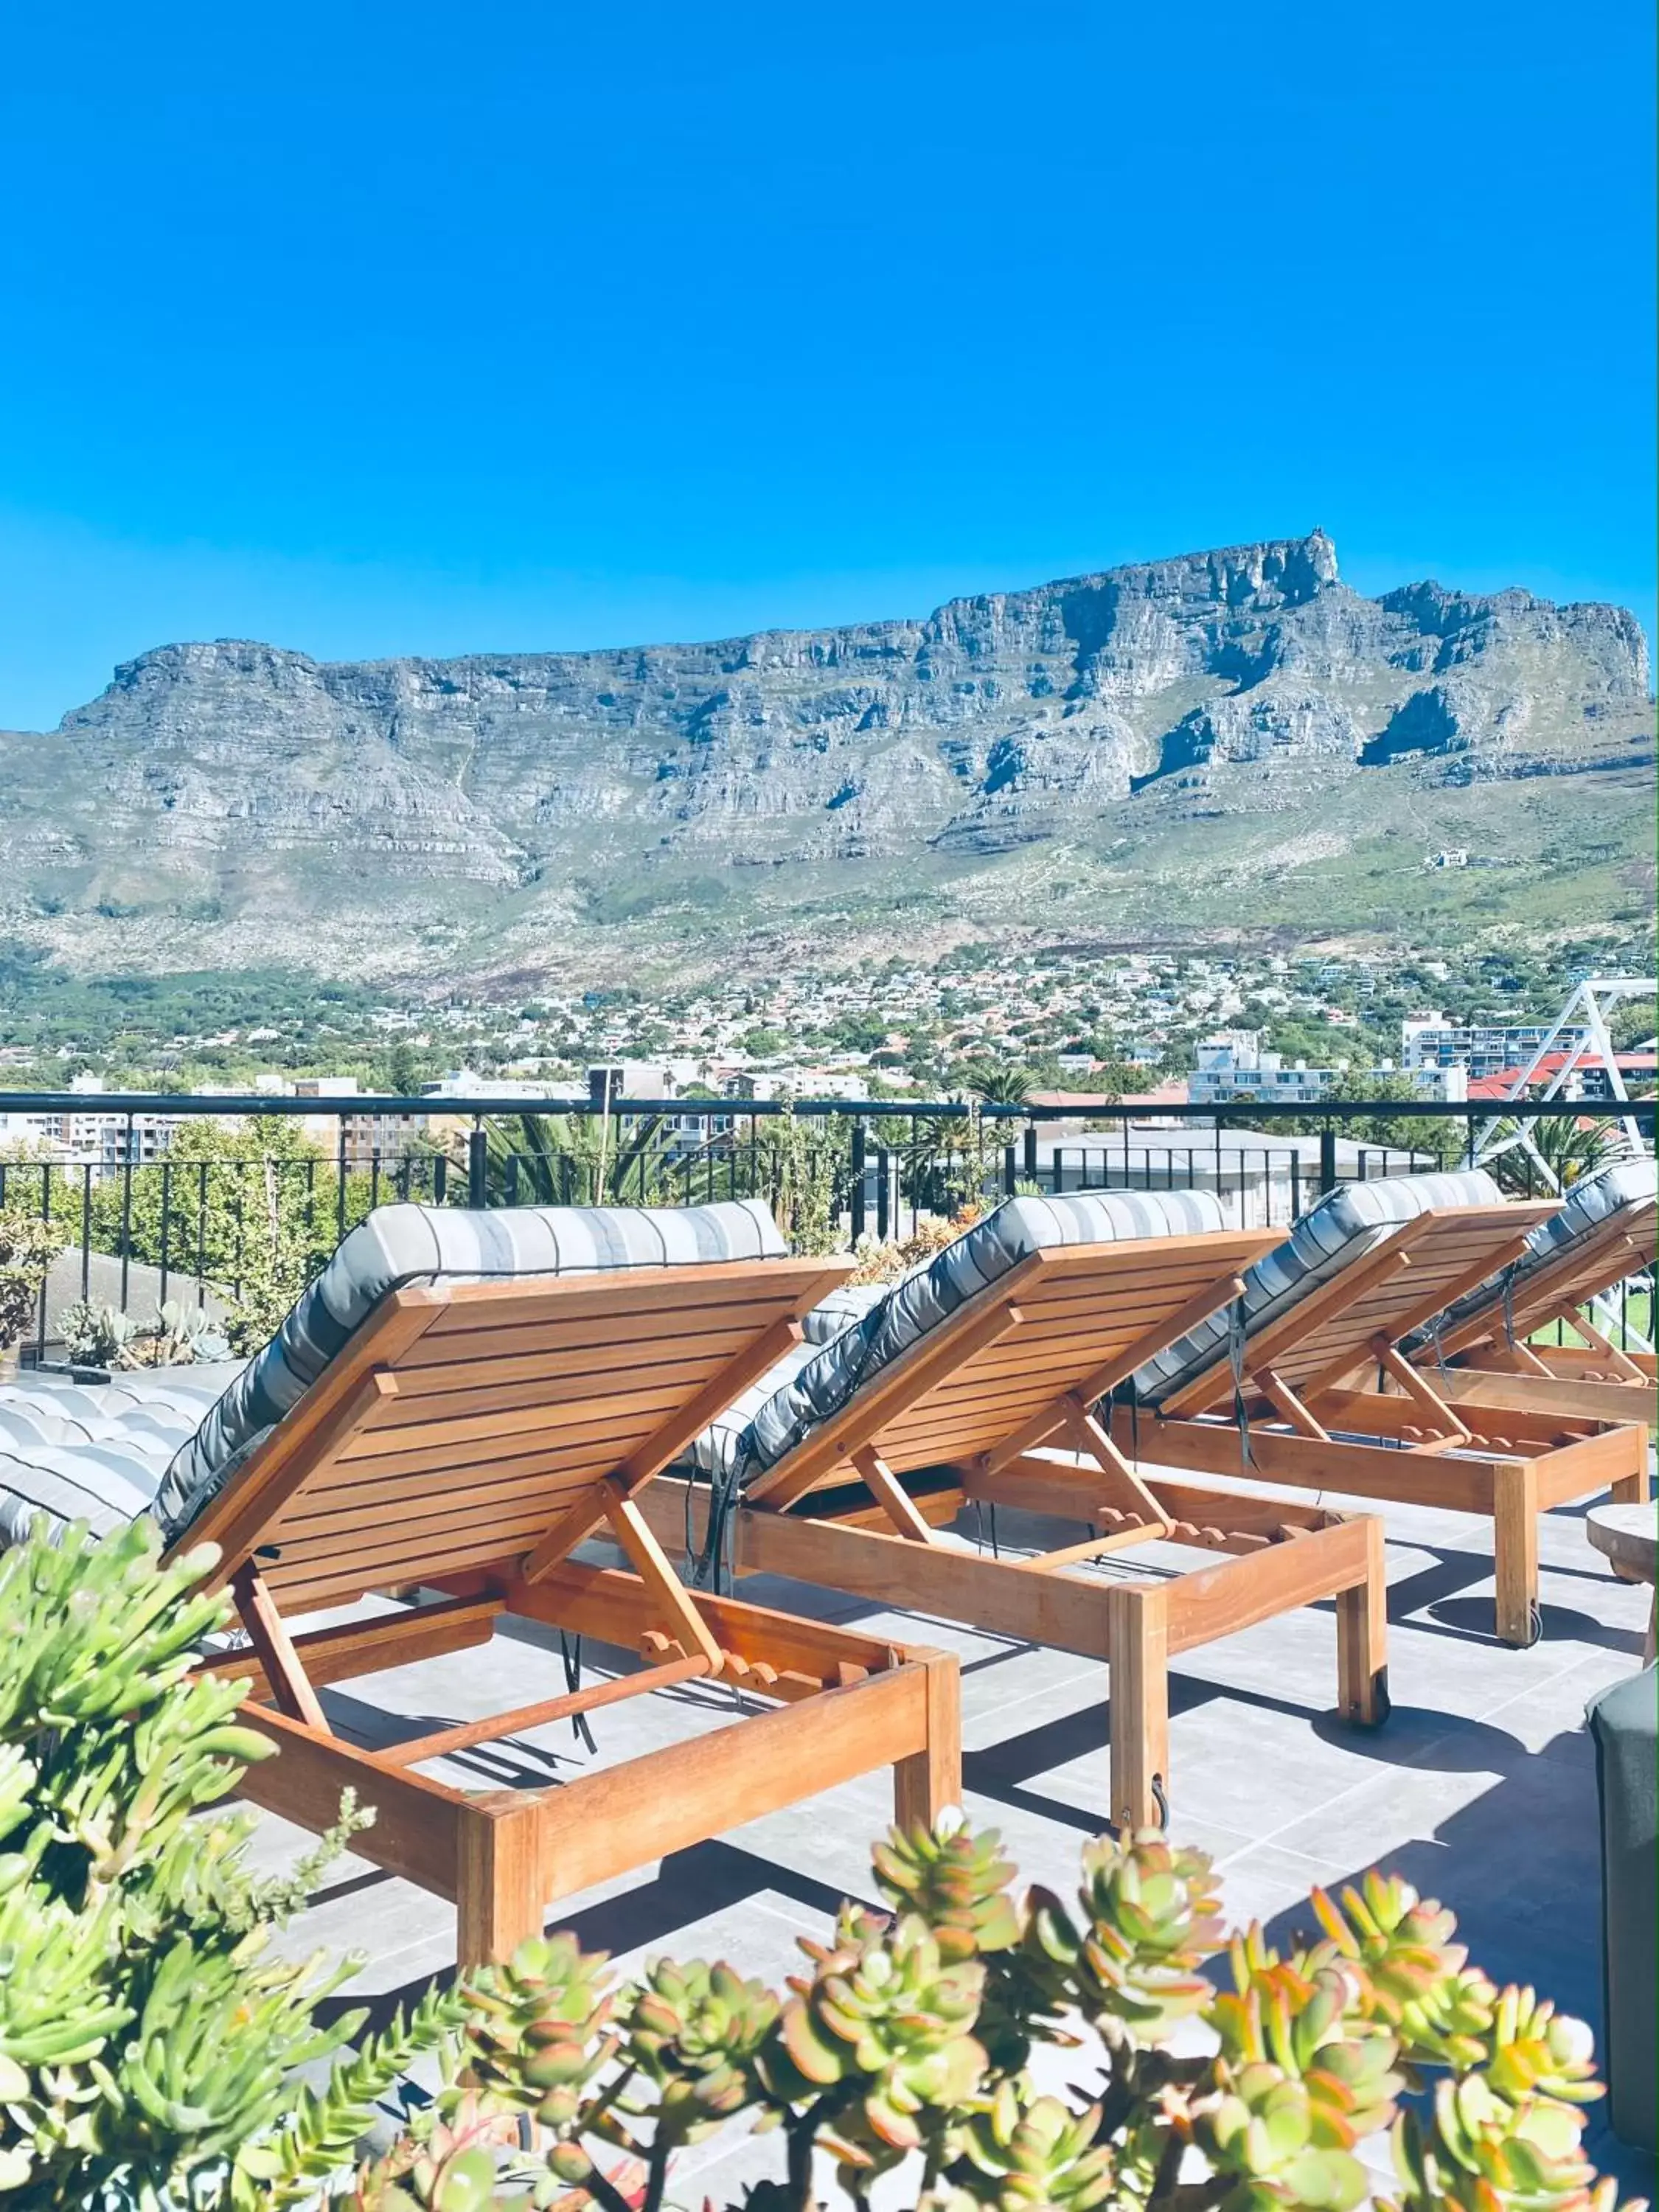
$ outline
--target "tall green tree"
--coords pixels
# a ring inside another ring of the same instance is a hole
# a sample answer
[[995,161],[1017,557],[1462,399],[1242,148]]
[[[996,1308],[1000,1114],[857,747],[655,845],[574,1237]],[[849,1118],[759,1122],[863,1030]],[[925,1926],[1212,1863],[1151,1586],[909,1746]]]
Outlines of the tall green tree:
[[266,1115],[229,1125],[204,1117],[183,1123],[161,1160],[116,1168],[91,1188],[89,1231],[93,1249],[165,1268],[182,1282],[200,1279],[217,1290],[228,1304],[230,1340],[236,1351],[258,1350],[281,1322],[300,1291],[334,1250],[343,1227],[353,1225],[369,1209],[370,1177],[348,1171],[343,1187],[337,1164],[291,1117]]

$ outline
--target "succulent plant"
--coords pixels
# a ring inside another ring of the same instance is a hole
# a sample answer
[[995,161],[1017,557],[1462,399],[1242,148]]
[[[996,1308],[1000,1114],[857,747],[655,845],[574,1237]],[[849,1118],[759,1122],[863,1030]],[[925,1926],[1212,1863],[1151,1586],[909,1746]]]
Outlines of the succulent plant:
[[59,1324],[70,1358],[82,1364],[118,1370],[188,1364],[224,1359],[230,1349],[226,1335],[204,1309],[177,1299],[162,1301],[153,1321],[147,1324],[111,1305],[82,1299],[64,1309]]
[[1547,2099],[1528,2100],[1519,2108],[1494,2091],[1488,2077],[1479,2073],[1441,2081],[1436,2087],[1431,2124],[1408,2113],[1395,2133],[1395,2157],[1407,2204],[1415,2212],[1491,2212],[1493,2206],[1510,2207],[1510,2212],[1612,2211],[1617,2187],[1610,2179],[1598,2184],[1581,2147],[1582,2118],[1570,2107]]
[[1030,1921],[1036,1948],[1069,1977],[1076,2002],[1086,2020],[1106,2033],[1148,2045],[1164,2041],[1180,2021],[1200,2012],[1213,1991],[1196,1968],[1222,1940],[1218,1892],[1211,1861],[1201,1851],[1174,1846],[1159,1832],[1149,1831],[1126,1839],[1103,1836],[1085,1848],[1079,1898],[1083,1925],[1077,1927],[1050,1893],[1033,1891]]
[[802,1938],[802,1948],[816,1963],[812,1976],[791,1978],[792,2000],[783,2008],[780,2033],[763,2062],[766,2087],[786,2106],[812,2104],[823,2113],[818,2138],[849,2169],[890,2165],[940,2130],[953,2108],[977,2087],[988,2059],[974,2033],[984,1972],[975,1961],[948,1962],[926,1921],[910,1913],[890,1923],[851,1907],[844,1908],[828,1948]]
[[125,1364],[123,1356],[126,1345],[138,1333],[137,1321],[110,1304],[78,1298],[64,1309],[58,1324],[70,1359],[78,1364],[111,1369]]
[[[1198,1969],[1220,1939],[1210,1862],[1152,1834],[1090,1844],[1074,1908],[1040,1889],[1017,1905],[994,1835],[895,1831],[876,1851],[876,1883],[896,1917],[848,1905],[783,1998],[722,1964],[657,1962],[625,1993],[569,1935],[535,1941],[347,2052],[361,2014],[319,2026],[318,2006],[349,1971],[280,1957],[270,1931],[315,1880],[316,1855],[277,1885],[246,1873],[246,1819],[217,1804],[264,1742],[238,1724],[240,1688],[190,1671],[227,1605],[201,1593],[210,1552],[159,1566],[154,1536],[137,1528],[98,1544],[79,1529],[0,1557],[0,2193],[27,2212],[69,2204],[117,2212],[270,2212],[329,2203],[385,2088],[424,2052],[441,2054],[439,2093],[398,2142],[356,2177],[356,2212],[662,2212],[677,2153],[747,2110],[782,2130],[787,2172],[750,2191],[747,2212],[812,2212],[814,2153],[834,2156],[852,2205],[917,2153],[912,2202],[934,2212],[1350,2212],[1368,2186],[1358,2149],[1393,2120],[1400,2212],[1615,2212],[1582,2150],[1585,2103],[1597,2095],[1589,2031],[1526,1990],[1497,1990],[1469,1964],[1449,1913],[1382,1876],[1315,1904],[1320,1938],[1282,1957],[1252,1928],[1232,1942],[1233,1990],[1219,1996]],[[1036,2046],[1077,2043],[1093,2030],[1104,2051],[1097,2094],[1038,2092],[1025,2068]],[[1200,2016],[1216,2036],[1212,2055],[1175,2031]],[[322,1855],[362,1821],[348,1804]],[[1395,2108],[1407,2084],[1431,2093],[1401,2118]]]
[[757,2100],[763,2094],[757,2063],[781,2014],[778,1999],[761,1981],[744,1979],[722,1961],[711,1966],[697,1960],[683,1966],[664,1959],[649,1966],[628,2017],[628,2056],[655,2087],[653,2143],[668,2138],[676,2145],[695,2142]]
[[319,2026],[317,2008],[354,1968],[278,1957],[270,1941],[273,1923],[297,1899],[288,1885],[256,1882],[245,1869],[247,1816],[207,1811],[269,1747],[235,1721],[242,1686],[188,1675],[200,1638],[224,1620],[228,1600],[199,1590],[217,1555],[202,1549],[161,1569],[154,1532],[138,1525],[99,1543],[82,1528],[33,1538],[0,1558],[0,2189],[21,2207],[214,2207],[247,2212],[297,2203],[348,2162],[374,2100],[421,2051],[434,2047],[453,2000],[434,2001],[303,2087],[295,2069],[325,2061],[364,2026],[359,2013]]
[[1295,2204],[1330,2207],[1343,2212],[1366,2194],[1369,2180],[1355,2149],[1391,2122],[1404,2078],[1395,2069],[1399,2044],[1385,2023],[1368,2017],[1364,1985],[1346,1960],[1328,1952],[1281,1961],[1253,1929],[1231,1947],[1237,1989],[1217,1998],[1207,2015],[1221,2042],[1210,2086],[1191,2106],[1194,2133],[1218,2172],[1230,2179],[1225,2204],[1244,2207]]
[[1088,2212],[1113,2197],[1115,2176],[1111,2151],[1095,2141],[1102,2109],[1094,2105],[1075,2112],[1057,2097],[1036,2094],[1023,2076],[1001,2081],[994,2094],[956,2135],[958,2156],[951,2172],[954,2186],[924,2206],[924,2212],[970,2212],[970,2208],[994,2208],[994,2212]]
[[1345,1889],[1340,1909],[1322,1890],[1312,1893],[1313,1906],[1334,1953],[1356,1964],[1364,1975],[1371,2011],[1396,2031],[1407,2059],[1467,2066],[1479,2063],[1497,1995],[1487,1977],[1467,1965],[1467,1948],[1450,1941],[1455,1928],[1455,1917],[1433,1901],[1424,1902],[1409,1883],[1370,1871],[1359,1888]]
[[873,1870],[881,1895],[898,1911],[917,1913],[927,1921],[947,1960],[1009,1949],[1020,1941],[1020,1920],[1007,1890],[1017,1872],[1013,1863],[1000,1856],[1000,1839],[994,1829],[976,1834],[963,1823],[929,1829],[924,1823],[893,1830],[872,1850]]
[[585,1954],[571,1935],[531,1938],[517,1948],[509,1964],[481,1969],[466,1986],[471,2009],[466,2046],[469,2074],[476,2084],[505,2104],[531,2112],[541,2124],[561,2135],[569,2130],[581,2109],[584,2090],[617,2051],[618,2038],[609,2027],[614,2008],[604,1954]]

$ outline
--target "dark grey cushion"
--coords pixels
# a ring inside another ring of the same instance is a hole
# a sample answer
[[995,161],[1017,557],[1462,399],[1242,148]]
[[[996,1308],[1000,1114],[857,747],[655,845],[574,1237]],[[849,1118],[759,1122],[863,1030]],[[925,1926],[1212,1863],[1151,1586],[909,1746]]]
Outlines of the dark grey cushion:
[[1659,1999],[1656,1981],[1656,1898],[1659,1884],[1659,1674],[1652,1666],[1599,1693],[1587,1711],[1596,1748],[1602,1853],[1605,2019],[1603,2069],[1609,2091],[1609,2119],[1615,2135],[1650,2151],[1659,2147],[1656,2129],[1655,2079],[1659,2074],[1659,2040],[1655,2033]]
[[1488,1311],[1496,1325],[1502,1320],[1507,1296],[1532,1273],[1584,1241],[1608,1218],[1654,1205],[1659,1170],[1652,1159],[1620,1160],[1580,1180],[1571,1188],[1560,1209],[1534,1229],[1523,1250],[1510,1266],[1459,1299],[1405,1341],[1407,1353],[1431,1347],[1448,1330]]
[[861,1386],[970,1299],[1034,1252],[1056,1247],[1216,1231],[1228,1226],[1220,1201],[1205,1191],[1155,1194],[1106,1192],[1010,1200],[891,1288],[860,1319],[810,1358],[788,1357],[765,1381],[774,1385],[739,1429],[729,1420],[700,1438],[690,1456],[702,1470],[727,1473],[742,1483],[775,1464],[824,1420],[841,1410]]
[[[1404,1223],[1427,1211],[1502,1203],[1502,1192],[1486,1172],[1477,1170],[1383,1178],[1339,1187],[1308,1212],[1288,1239],[1255,1264],[1243,1279],[1246,1336],[1269,1325],[1312,1291],[1377,1248]],[[1227,1357],[1232,1326],[1228,1310],[1212,1315],[1136,1373],[1132,1387],[1142,1403],[1156,1406]]]
[[846,1328],[860,1321],[886,1296],[890,1285],[878,1283],[843,1285],[832,1291],[802,1319],[803,1340],[811,1346],[823,1346],[834,1341]]

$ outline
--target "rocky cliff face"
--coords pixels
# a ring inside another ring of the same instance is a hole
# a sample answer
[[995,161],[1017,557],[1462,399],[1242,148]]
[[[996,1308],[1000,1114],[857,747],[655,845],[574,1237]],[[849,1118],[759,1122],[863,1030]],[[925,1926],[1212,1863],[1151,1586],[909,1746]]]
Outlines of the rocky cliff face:
[[1333,544],[1320,532],[948,603],[927,619],[618,651],[327,665],[258,643],[162,647],[120,668],[108,690],[47,736],[1,738],[0,926],[63,942],[68,922],[141,921],[256,938],[276,917],[317,921],[326,940],[342,915],[370,913],[392,932],[477,916],[528,890],[547,912],[569,912],[597,885],[626,884],[637,901],[728,863],[971,862],[1057,837],[1123,836],[1136,823],[1304,804],[1310,777],[1352,779],[1410,761],[1419,783],[1460,784],[1631,764],[1649,747],[1645,644],[1632,616],[1607,605],[1555,606],[1517,590],[1479,599],[1425,582],[1368,600],[1340,582]]

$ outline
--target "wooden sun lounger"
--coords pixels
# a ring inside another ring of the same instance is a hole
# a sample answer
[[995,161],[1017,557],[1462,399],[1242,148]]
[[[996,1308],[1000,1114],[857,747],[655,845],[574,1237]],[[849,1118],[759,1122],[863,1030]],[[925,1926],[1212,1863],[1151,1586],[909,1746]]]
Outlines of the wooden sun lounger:
[[[1609,1421],[1653,1420],[1656,1355],[1626,1351],[1611,1342],[1587,1311],[1593,1302],[1655,1259],[1656,1205],[1626,1207],[1515,1284],[1508,1314],[1501,1297],[1446,1330],[1415,1358],[1442,1395],[1455,1403],[1572,1413]],[[1582,1342],[1557,1346],[1528,1340],[1556,1322],[1565,1322]]]
[[[1505,1643],[1525,1646],[1537,1636],[1537,1515],[1609,1488],[1620,1500],[1646,1496],[1646,1428],[1573,1414],[1449,1403],[1435,1376],[1402,1358],[1399,1340],[1513,1258],[1536,1223],[1554,1210],[1549,1202],[1432,1210],[1408,1221],[1374,1252],[1317,1286],[1247,1341],[1243,1352],[1250,1449],[1247,1460],[1235,1414],[1233,1372],[1224,1355],[1137,1421],[1140,1444],[1147,1458],[1183,1468],[1492,1516],[1494,1522],[1497,1633]],[[1121,1445],[1136,1419],[1121,1405],[1113,1409],[1112,1432]]]
[[[1283,1231],[1221,1232],[1047,1249],[1024,1259],[906,1351],[748,1488],[731,1524],[734,1573],[774,1572],[1108,1661],[1110,1668],[1110,1819],[1125,1828],[1163,1825],[1169,1796],[1168,1666],[1170,1657],[1299,1606],[1336,1599],[1340,1711],[1353,1723],[1373,1725],[1386,1713],[1386,1621],[1382,1524],[1372,1516],[1353,1516],[1139,1475],[1089,1408],[1113,1384],[1239,1291],[1238,1272],[1280,1240]],[[938,1534],[968,1503],[1009,1505],[1093,1524],[1096,1534],[1025,1561],[989,1558]],[[1072,1571],[1090,1559],[1158,1540],[1224,1555],[1207,1568],[1168,1578],[1109,1580]],[[660,1537],[678,1541],[690,1507],[698,1544],[706,1537],[709,1489],[677,1480],[653,1485],[644,1510]]]
[[[244,1717],[278,1744],[279,1756],[247,1771],[242,1794],[313,1831],[331,1824],[346,1786],[377,1816],[353,1850],[456,1905],[461,1964],[501,1959],[543,1923],[552,1900],[890,1763],[900,1820],[930,1820],[960,1795],[957,1661],[684,1589],[638,1509],[644,1486],[799,1335],[799,1317],[844,1276],[848,1262],[777,1259],[396,1290],[190,1528],[178,1548],[216,1542],[252,1647],[210,1664],[257,1685]],[[511,1614],[640,1650],[645,1667],[617,1680],[537,1698],[538,1655],[525,1646],[527,1702],[489,1719],[455,1723],[378,1752],[344,1740],[331,1728],[318,1686],[482,1643]],[[470,1793],[414,1771],[418,1764],[657,1688],[698,1679],[732,1683],[773,1709],[554,1788]],[[416,1586],[429,1599],[406,1610],[291,1634],[291,1618]],[[575,1547],[603,1528],[627,1552],[632,1573],[574,1561]]]

